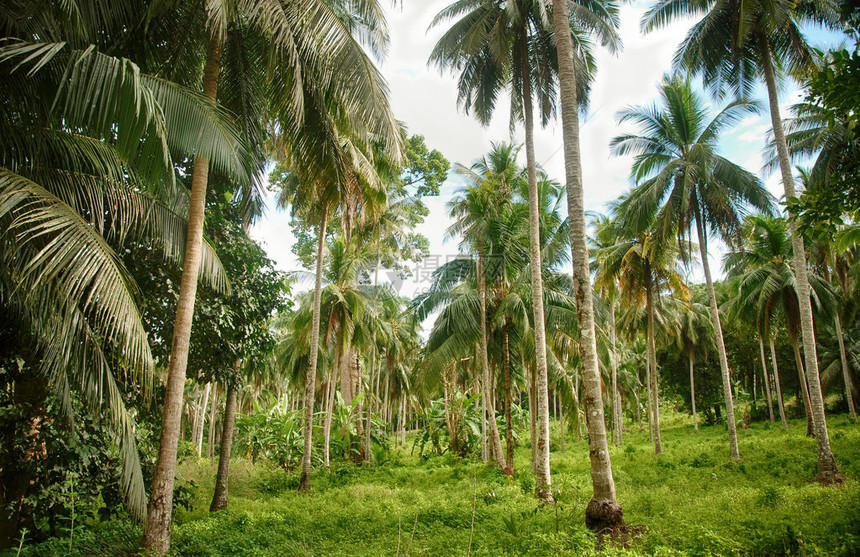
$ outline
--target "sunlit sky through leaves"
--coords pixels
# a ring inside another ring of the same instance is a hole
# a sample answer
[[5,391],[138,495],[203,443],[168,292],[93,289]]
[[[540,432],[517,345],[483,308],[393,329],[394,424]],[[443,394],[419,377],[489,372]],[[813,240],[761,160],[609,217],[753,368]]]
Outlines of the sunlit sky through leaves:
[[[435,43],[445,30],[445,25],[427,31],[432,18],[450,1],[406,0],[394,8],[386,2],[391,38],[389,54],[380,67],[389,84],[391,101],[396,117],[407,125],[409,134],[423,134],[429,148],[439,150],[453,163],[470,164],[489,150],[491,141],[510,141],[508,98],[499,98],[495,117],[487,129],[458,109],[456,102],[456,78],[449,74],[441,75],[435,67],[428,67],[427,59]],[[597,49],[598,72],[592,91],[589,111],[582,120],[581,141],[586,211],[606,212],[606,204],[630,188],[630,159],[609,156],[609,141],[623,131],[636,131],[629,126],[619,127],[614,116],[625,106],[653,103],[657,96],[656,85],[664,73],[670,69],[673,52],[691,25],[693,20],[679,22],[646,36],[639,33],[639,19],[648,6],[648,1],[621,4],[621,34],[624,49],[614,57],[604,49]],[[402,295],[411,297],[429,287],[429,276],[436,265],[457,254],[459,239],[446,239],[445,231],[450,224],[446,204],[463,182],[452,172],[438,197],[424,199],[431,213],[420,231],[429,238],[432,256],[426,262],[411,265],[414,276],[401,283],[395,273],[381,271],[380,280],[394,280]],[[761,172],[762,151],[770,123],[766,111],[759,116],[750,116],[724,136],[721,143],[723,155],[752,171]],[[300,265],[290,250],[294,239],[290,230],[288,212],[275,210],[271,202],[265,216],[252,228],[252,236],[263,243],[271,257],[284,272],[299,269]],[[536,158],[554,180],[564,181],[564,169],[560,123],[552,122],[547,128],[535,130]],[[783,117],[789,116],[788,107],[802,98],[794,83],[785,85],[780,97]],[[837,44],[842,36],[812,30],[810,37],[815,46],[826,48]],[[711,267],[716,279],[721,276],[723,245],[711,242]],[[777,174],[765,177],[768,188],[779,198],[783,192]],[[703,280],[700,267],[695,263],[690,270],[690,277],[695,283]],[[519,125],[512,140],[523,143],[525,134]],[[311,288],[312,282],[296,284],[296,291]],[[755,97],[764,102],[765,96],[762,88]],[[525,165],[525,153],[523,148],[521,164]]]

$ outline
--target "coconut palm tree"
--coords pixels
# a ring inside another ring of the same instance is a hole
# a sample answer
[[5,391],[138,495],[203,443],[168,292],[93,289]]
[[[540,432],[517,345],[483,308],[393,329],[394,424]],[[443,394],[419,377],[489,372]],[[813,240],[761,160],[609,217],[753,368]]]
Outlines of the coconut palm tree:
[[[773,341],[773,313],[780,309],[786,318],[788,334],[792,345],[799,374],[799,381],[807,413],[808,435],[816,435],[809,384],[803,370],[803,361],[798,340],[800,336],[800,310],[797,298],[796,274],[791,267],[792,260],[789,253],[792,247],[788,222],[783,219],[753,215],[746,218],[745,223],[744,244],[726,255],[724,263],[728,279],[734,281],[735,296],[727,305],[727,310],[736,314],[750,313],[762,316],[764,335]],[[832,286],[807,269],[807,280],[811,287],[811,301],[816,307],[834,310]],[[772,348],[773,363],[776,367],[775,353]],[[778,397],[781,397],[777,377]]]
[[628,108],[619,113],[619,122],[634,121],[642,131],[642,135],[628,134],[615,137],[610,144],[614,155],[634,155],[632,176],[638,183],[626,202],[626,218],[635,219],[639,213],[646,215],[656,214],[653,226],[657,234],[664,238],[676,235],[682,257],[689,259],[689,243],[686,239],[695,226],[708,294],[710,312],[722,377],[731,457],[740,459],[738,447],[730,376],[718,306],[709,264],[707,245],[708,236],[716,232],[728,243],[739,238],[742,219],[747,205],[761,212],[772,212],[772,198],[756,176],[717,154],[719,134],[757,107],[746,101],[733,101],[710,120],[703,100],[693,92],[687,79],[665,77],[660,85],[660,105]]
[[[131,513],[141,518],[147,502],[133,437],[133,423],[125,409],[111,362],[121,362],[132,378],[148,382],[153,360],[135,300],[137,287],[115,250],[129,242],[154,240],[169,262],[181,262],[187,233],[188,198],[175,173],[173,158],[205,153],[218,169],[247,180],[250,157],[234,124],[224,111],[212,108],[201,95],[174,82],[143,73],[132,60],[102,53],[116,44],[117,34],[130,21],[98,6],[90,14],[102,24],[88,27],[67,13],[54,19],[18,18],[12,5],[2,8],[8,40],[0,52],[4,105],[0,120],[3,132],[0,147],[0,219],[6,232],[2,246],[2,304],[18,323],[26,344],[34,344],[31,372],[59,392],[65,411],[70,411],[69,386],[84,385],[84,396],[96,412],[107,399],[110,418],[117,430],[124,462],[121,480]],[[202,278],[219,289],[228,288],[222,268],[210,245],[203,246],[198,261]]]
[[[615,217],[612,225],[616,239],[615,243],[598,251],[597,257],[604,260],[603,269],[607,276],[615,277],[622,293],[622,299],[633,312],[629,312],[628,320],[645,319],[648,376],[650,415],[656,454],[662,453],[662,442],[659,424],[658,391],[656,361],[657,303],[661,293],[671,291],[676,298],[686,299],[689,294],[680,272],[675,242],[660,241],[658,236],[650,226],[653,221],[646,220],[644,215],[637,215],[638,221],[626,219],[627,196],[623,196],[611,206]],[[644,315],[637,315],[639,309],[644,309]]]
[[[547,3],[541,0],[521,0],[510,2],[495,0],[456,2],[436,15],[431,27],[455,18],[459,18],[436,44],[430,58],[440,69],[460,72],[458,87],[458,101],[467,113],[474,109],[476,117],[484,124],[489,123],[499,93],[507,88],[511,95],[511,122],[522,121],[525,129],[525,144],[530,205],[530,255],[534,300],[538,407],[541,417],[536,492],[539,497],[548,501],[552,499],[549,470],[549,429],[548,414],[549,400],[546,379],[546,359],[540,253],[537,171],[533,140],[535,100],[543,123],[547,122],[554,112],[558,58]],[[593,60],[586,40],[577,35],[576,42],[581,46],[577,69],[580,73],[575,93],[582,102],[586,100]],[[607,29],[605,15],[611,20],[612,16],[608,11],[589,12],[592,28]],[[564,36],[578,32],[569,22]]]
[[[806,0],[790,3],[767,0],[748,2],[741,0],[713,0],[706,2],[661,0],[643,15],[641,27],[647,33],[681,16],[703,16],[688,33],[675,55],[675,65],[691,72],[702,74],[707,87],[719,97],[729,87],[740,97],[746,97],[758,78],[763,78],[766,86],[772,126],[786,199],[794,199],[796,191],[778,100],[778,72],[783,71],[794,74],[813,61],[812,50],[799,28],[803,23],[836,24],[838,17],[836,5],[822,0]],[[807,267],[804,240],[791,219],[792,249],[800,316],[800,324],[817,444],[818,480],[825,484],[842,480],[831,450],[819,377],[810,288],[805,271]]]
[[598,362],[592,288],[590,281],[587,235],[584,210],[582,174],[580,155],[578,109],[587,103],[587,92],[582,90],[581,72],[576,69],[590,58],[586,41],[574,41],[567,31],[570,27],[581,30],[583,36],[596,36],[602,44],[614,50],[621,46],[616,32],[619,26],[617,4],[611,1],[597,2],[584,2],[553,0],[552,25],[556,39],[559,88],[568,203],[569,225],[577,315],[580,325],[580,351],[584,368],[585,410],[591,418],[588,422],[593,496],[586,509],[586,524],[596,531],[623,529],[622,509],[617,503],[606,437]]

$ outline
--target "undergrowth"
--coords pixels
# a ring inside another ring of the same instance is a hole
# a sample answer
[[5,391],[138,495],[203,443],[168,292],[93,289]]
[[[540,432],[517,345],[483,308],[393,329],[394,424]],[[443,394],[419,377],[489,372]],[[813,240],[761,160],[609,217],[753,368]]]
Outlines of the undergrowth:
[[[177,509],[171,556],[252,555],[256,556],[305,555],[347,556],[492,555],[655,555],[660,556],[753,555],[860,555],[860,428],[841,415],[829,418],[832,445],[840,469],[850,478],[841,488],[825,488],[808,482],[816,474],[815,441],[805,437],[805,421],[793,421],[789,431],[763,422],[739,432],[741,463],[729,458],[727,430],[722,426],[702,427],[697,435],[683,415],[665,416],[662,455],[655,455],[646,432],[626,431],[623,446],[610,448],[619,500],[629,524],[641,527],[644,533],[627,548],[596,547],[595,536],[584,527],[584,510],[591,493],[586,443],[567,436],[566,453],[560,453],[557,429],[553,438],[552,479],[558,506],[541,506],[533,497],[534,477],[529,471],[530,447],[518,447],[515,458],[517,474],[509,478],[490,466],[448,455],[420,459],[405,448],[392,449],[384,466],[363,468],[335,463],[330,471],[314,474],[311,494],[297,494],[298,474],[240,460],[232,463],[229,510],[208,514],[215,469],[208,461],[184,462],[181,475],[198,488],[189,507]],[[78,533],[72,555],[128,555],[134,552],[140,529],[117,521],[90,525]],[[66,555],[69,540],[59,539],[21,550],[21,555]],[[469,547],[473,511],[474,526]]]

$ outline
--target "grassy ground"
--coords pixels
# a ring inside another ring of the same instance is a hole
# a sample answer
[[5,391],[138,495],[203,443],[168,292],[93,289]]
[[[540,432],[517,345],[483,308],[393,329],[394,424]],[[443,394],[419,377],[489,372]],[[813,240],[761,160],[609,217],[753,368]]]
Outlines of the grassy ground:
[[[839,415],[829,420],[833,448],[840,468],[851,478],[841,488],[825,488],[807,483],[815,474],[815,441],[805,437],[805,421],[795,421],[788,432],[767,423],[739,432],[742,463],[735,463],[728,457],[728,437],[723,427],[704,427],[695,435],[687,417],[667,415],[663,425],[664,455],[654,456],[647,432],[631,431],[620,448],[610,448],[619,498],[629,524],[644,526],[645,534],[628,549],[595,549],[595,538],[584,526],[584,509],[591,492],[586,443],[569,441],[564,455],[556,449],[552,455],[553,486],[560,504],[556,507],[540,507],[532,496],[534,477],[528,473],[530,450],[522,446],[516,452],[517,477],[507,478],[486,465],[443,456],[420,461],[406,450],[394,451],[389,464],[364,470],[345,464],[314,476],[312,494],[296,494],[297,475],[238,462],[232,468],[229,510],[212,515],[207,513],[215,469],[205,462],[185,462],[180,473],[202,487],[191,510],[178,512],[171,554],[186,556],[246,555],[318,555],[369,556],[468,555],[484,555],[775,555],[860,555],[860,428]],[[111,525],[102,534],[102,540],[124,535],[120,525]],[[88,545],[84,535],[80,546],[96,548],[104,545]]]

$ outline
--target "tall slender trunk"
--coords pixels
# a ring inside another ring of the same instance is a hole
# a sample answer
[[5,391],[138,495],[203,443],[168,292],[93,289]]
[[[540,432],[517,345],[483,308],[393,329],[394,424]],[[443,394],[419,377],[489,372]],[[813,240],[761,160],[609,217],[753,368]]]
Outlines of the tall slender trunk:
[[696,406],[695,391],[694,366],[695,366],[695,347],[691,344],[689,347],[688,355],[690,380],[691,402],[691,407],[694,424],[694,431],[698,433],[698,426]]
[[617,338],[617,334],[615,312],[615,302],[613,299],[610,303],[610,341],[611,345],[609,355],[611,369],[612,409],[611,417],[613,426],[613,442],[616,447],[621,445],[623,433],[622,430],[620,397],[618,389],[617,373],[618,369]]
[[[532,300],[534,315],[536,394],[539,418],[537,459],[536,466],[536,496],[546,502],[554,501],[551,487],[548,378],[545,330],[540,231],[539,198],[534,147],[534,128],[530,70],[526,69],[522,94],[524,106],[529,207],[529,261],[531,274]],[[525,67],[530,68],[526,49],[525,53]]]
[[504,332],[504,356],[505,360],[504,377],[505,401],[506,439],[506,449],[505,464],[513,472],[513,454],[514,450],[513,441],[513,429],[511,405],[512,404],[511,387],[510,345],[509,340],[509,335],[507,327]]
[[566,452],[565,439],[565,434],[566,426],[564,418],[564,410],[563,405],[559,405],[559,418],[561,438],[561,452],[564,453]]
[[505,469],[504,454],[501,448],[501,443],[496,420],[495,403],[495,391],[491,380],[488,353],[488,345],[489,341],[487,327],[486,287],[485,268],[485,257],[483,240],[479,240],[478,245],[477,278],[477,283],[480,302],[480,321],[481,337],[480,350],[482,371],[484,386],[484,393],[488,415],[488,425],[489,441],[492,455],[500,469]]
[[774,339],[770,337],[769,341],[772,365],[778,405],[782,427],[788,430],[788,426],[785,412],[784,403],[779,376],[777,357],[775,347]]
[[649,385],[650,407],[649,419],[653,433],[653,442],[655,446],[655,454],[662,454],[662,444],[659,417],[659,399],[657,375],[656,350],[655,339],[655,320],[653,302],[652,284],[650,278],[650,265],[646,262],[646,273],[648,277],[648,281],[646,287],[647,323],[647,358],[649,363],[648,370],[649,374],[648,381]]
[[207,455],[210,460],[214,459],[214,451],[216,432],[217,405],[218,395],[218,382],[213,382],[213,383],[209,413],[210,414],[209,421],[208,440]]
[[[169,549],[172,520],[173,493],[186,371],[199,270],[202,256],[202,241],[206,193],[209,170],[209,161],[203,154],[197,154],[194,159],[192,174],[187,234],[179,297],[168,369],[168,377],[163,412],[160,443],[152,485],[146,524],[141,544],[146,553],[160,556],[166,554]],[[210,35],[203,78],[203,96],[215,106],[222,51],[222,36],[216,32]]]
[[[816,479],[822,483],[828,483],[841,480],[842,476],[839,471],[831,449],[824,408],[824,402],[820,382],[812,311],[804,242],[802,235],[798,233],[797,224],[793,219],[789,219],[789,225],[792,236],[792,247],[796,287],[800,310],[801,330],[806,362],[806,369],[811,401],[811,411],[817,444],[818,472]],[[775,143],[777,150],[786,199],[793,199],[796,195],[789,156],[779,109],[778,94],[768,41],[764,34],[759,34],[759,44],[761,57],[768,94],[770,111]]]
[[211,382],[207,382],[204,389],[203,398],[200,405],[198,419],[197,436],[194,441],[196,445],[198,458],[202,456],[203,433],[205,426],[206,416],[208,401],[212,384]]
[[[234,385],[229,384],[227,389],[224,421],[220,452],[214,495],[210,507],[210,512],[226,509],[228,504],[228,491],[229,465],[236,415],[237,390]],[[238,359],[235,366],[238,370],[239,364]]]
[[371,451],[371,434],[372,424],[373,400],[374,388],[373,390],[374,378],[378,376],[376,365],[378,359],[375,354],[375,348],[373,348],[373,355],[371,359],[370,372],[368,387],[364,401],[364,405],[366,409],[366,422],[365,429],[364,450],[365,462],[370,463]]
[[319,346],[319,336],[321,304],[322,276],[323,259],[328,215],[328,206],[323,206],[322,211],[322,217],[319,232],[312,314],[312,325],[309,358],[309,367],[307,372],[305,389],[304,444],[299,491],[308,491],[310,487],[310,477],[313,442],[313,421]]
[[487,390],[486,383],[482,376],[476,373],[476,381],[478,384],[477,390],[481,393],[480,401],[481,413],[481,436],[482,462],[487,462],[489,459],[487,427]]
[[714,331],[722,379],[726,412],[726,419],[728,430],[731,457],[736,460],[740,460],[734,409],[734,403],[731,386],[731,381],[719,312],[714,286],[710,271],[707,249],[707,238],[705,234],[705,226],[698,203],[694,203],[694,208],[701,260],[704,272],[709,301],[709,311]]
[[775,424],[775,417],[773,409],[771,389],[770,386],[770,380],[768,375],[764,344],[761,334],[759,334],[760,353],[764,379],[765,391],[769,414],[770,422]]
[[853,387],[849,372],[847,353],[845,348],[844,337],[840,318],[837,313],[834,318],[834,323],[840,351],[840,361],[843,374],[846,401],[849,408],[849,415],[852,422],[857,423],[858,419],[853,398]]
[[537,422],[538,418],[536,394],[536,380],[534,371],[531,367],[528,371],[529,381],[528,395],[529,399],[530,429],[531,453],[531,464],[530,469],[532,473],[535,473],[537,468]]
[[800,390],[807,420],[807,436],[814,437],[815,433],[814,422],[813,416],[811,410],[811,404],[808,386],[804,371],[803,359],[801,355],[798,343],[796,338],[792,338],[792,343],[798,375],[798,383]]
[[597,352],[592,288],[585,221],[579,141],[577,90],[572,39],[570,31],[569,10],[558,9],[553,12],[553,22],[557,44],[563,140],[565,163],[574,287],[579,331],[579,343],[583,375],[583,398],[589,447],[593,495],[586,508],[586,525],[594,531],[601,532],[608,527],[611,533],[624,528],[622,508],[617,502],[607,440]]

